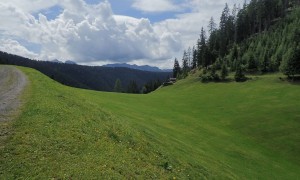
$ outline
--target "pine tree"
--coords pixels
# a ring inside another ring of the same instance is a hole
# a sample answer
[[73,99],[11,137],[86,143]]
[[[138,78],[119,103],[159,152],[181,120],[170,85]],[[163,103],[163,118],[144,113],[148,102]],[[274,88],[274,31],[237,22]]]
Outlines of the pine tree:
[[212,16],[209,22],[208,29],[208,33],[209,31],[210,35],[215,31],[217,26],[213,18]]
[[211,80],[215,81],[219,81],[220,79],[218,74],[217,74],[215,65],[212,65],[211,67],[210,74]]
[[229,8],[227,3],[226,3],[221,16],[220,21],[220,32],[222,35],[220,37],[220,54],[222,57],[226,54],[227,50],[227,41],[228,43],[227,29],[229,17],[230,16],[229,13]]
[[257,66],[254,55],[252,54],[254,53],[250,53],[249,56],[248,63],[247,61],[248,67],[248,69],[251,70],[256,70],[257,68]]
[[194,69],[197,67],[197,51],[194,46],[192,52],[193,52],[192,59],[192,66],[191,64],[193,70]]
[[115,82],[114,88],[114,92],[120,92],[118,93],[122,92],[122,85],[120,79],[117,79]]
[[294,47],[290,48],[287,54],[286,56],[285,54],[284,60],[280,68],[282,72],[290,78],[294,79],[294,76],[298,74],[300,74],[300,46],[296,47],[296,48]]
[[238,45],[237,47],[236,43],[233,47],[233,49],[231,59],[232,61],[238,59],[239,55]]
[[221,72],[221,76],[222,80],[225,80],[228,75],[228,71],[227,66],[225,61],[222,66]]
[[235,3],[232,11],[233,22],[234,26],[234,43],[238,42],[237,41],[237,14],[239,10],[236,5]]
[[235,81],[238,82],[242,82],[246,80],[246,75],[245,77],[244,71],[241,64],[240,59],[239,59],[237,63],[235,76],[233,77],[235,77]]
[[206,34],[203,27],[201,29],[200,39],[198,41],[198,51],[197,49],[198,55],[197,53],[198,63],[197,61],[198,66],[206,67],[205,60],[206,53],[207,49],[206,44],[206,37],[205,33]]
[[180,74],[181,73],[181,69],[178,61],[176,57],[174,61],[173,74],[173,78],[177,78]]
[[188,68],[190,69],[192,64],[192,50],[190,46],[187,51],[186,51],[188,63],[186,64],[188,64]]
[[249,17],[249,15],[245,8],[245,7],[239,11],[237,16],[236,25],[236,40],[238,43],[242,41],[243,40],[248,37],[250,28]]
[[[216,60],[217,54],[218,54],[214,48],[216,47],[216,32],[217,28],[216,27],[216,23],[214,21],[213,17],[211,17],[208,27],[209,37],[203,49],[204,49],[204,56],[202,60],[203,63],[201,64],[205,67],[207,67],[209,65],[213,64]],[[204,31],[203,33],[205,33]]]
[[269,68],[269,65],[270,63],[268,50],[266,49],[263,53],[261,57],[261,62],[260,66],[261,68],[261,72],[265,73],[268,72]]
[[189,59],[188,54],[185,50],[183,55],[182,62],[182,74],[184,79],[188,74],[189,70],[189,65],[188,63]]
[[128,93],[137,94],[139,93],[138,85],[137,85],[136,81],[132,80],[133,81],[129,81],[131,82],[129,83],[127,91]]
[[227,3],[226,3],[221,15],[220,22],[220,29],[221,31],[226,29],[226,24],[228,20],[229,16],[229,8]]

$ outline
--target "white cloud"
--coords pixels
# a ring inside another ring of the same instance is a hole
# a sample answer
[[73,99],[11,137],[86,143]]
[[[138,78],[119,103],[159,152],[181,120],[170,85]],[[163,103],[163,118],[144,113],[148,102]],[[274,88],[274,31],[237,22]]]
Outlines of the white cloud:
[[[2,44],[1,49],[16,54],[23,55],[27,57],[48,60],[56,59],[65,60],[70,59],[83,64],[101,64],[104,62],[133,62],[139,64],[149,64],[167,68],[171,67],[175,56],[180,59],[182,55],[183,49],[195,44],[200,32],[201,26],[206,27],[211,16],[214,16],[217,23],[218,23],[221,12],[225,4],[225,0],[216,1],[204,0],[184,0],[184,3],[177,4],[170,0],[134,0],[132,6],[144,12],[165,12],[176,11],[176,18],[164,20],[153,24],[146,18],[139,19],[132,17],[116,15],[112,12],[112,9],[107,1],[94,5],[87,4],[82,0],[50,0],[46,1],[42,0],[12,0],[8,2],[0,2],[0,36]],[[37,14],[42,10],[53,7],[54,6],[60,6],[63,10],[55,19],[49,20],[42,14]],[[41,49],[40,52],[32,53],[18,42],[19,39],[32,43],[40,45]],[[240,2],[241,0],[237,1],[231,0],[230,5]]]
[[104,2],[97,5],[89,5],[80,0],[63,0],[57,4],[64,8],[63,12],[54,20],[48,20],[47,17],[41,14],[36,18],[29,13],[24,11],[18,6],[12,4],[0,3],[0,17],[8,18],[10,20],[4,20],[0,29],[3,34],[18,38],[24,39],[29,42],[41,45],[41,52],[38,54],[27,54],[31,57],[34,55],[39,56],[35,58],[47,60],[56,59],[66,60],[71,59],[80,63],[85,63],[97,61],[105,61],[109,60],[123,62],[140,59],[158,60],[171,58],[174,51],[179,51],[181,46],[179,34],[175,32],[170,32],[158,33],[148,19],[143,18],[139,19],[122,16],[116,16],[114,15],[108,2]]
[[3,4],[12,5],[23,10],[23,11],[28,13],[31,12],[37,12],[43,9],[46,9],[55,5],[60,0],[46,0],[48,1],[42,0],[10,0],[0,4]]
[[[183,44],[183,48],[187,49],[190,45],[191,46],[195,45],[200,33],[201,27],[207,30],[208,23],[211,17],[214,17],[215,23],[219,23],[221,13],[227,1],[231,10],[234,4],[240,4],[244,2],[243,0],[221,0],[217,1],[205,0],[191,0],[184,3],[185,8],[189,9],[191,11],[177,14],[176,18],[171,19],[167,19],[157,23],[154,26],[157,31],[177,32],[181,34]],[[183,50],[181,52],[176,54],[176,57],[181,58]]]
[[145,12],[155,13],[158,12],[172,12],[181,10],[181,7],[178,5],[177,5],[170,0],[134,0],[132,7],[138,10]]
[[0,50],[6,52],[18,55],[23,56],[30,58],[34,58],[38,55],[30,51],[25,47],[21,45],[18,41],[7,39],[0,39]]

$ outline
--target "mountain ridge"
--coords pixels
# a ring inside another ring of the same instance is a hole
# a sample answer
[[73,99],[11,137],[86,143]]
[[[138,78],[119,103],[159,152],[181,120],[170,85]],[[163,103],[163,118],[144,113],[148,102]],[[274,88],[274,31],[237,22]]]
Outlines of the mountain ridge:
[[122,67],[114,68],[110,67],[94,66],[87,66],[74,64],[62,63],[58,63],[47,61],[41,61],[33,60],[19,56],[0,51],[0,64],[16,65],[25,67],[29,67],[38,70],[52,79],[57,81],[65,85],[73,87],[102,91],[114,91],[115,82],[119,79],[122,84],[122,92],[126,92],[128,90],[130,83],[135,82],[139,90],[143,88],[146,84],[150,82],[157,81],[163,82],[171,76],[171,72],[158,72],[144,71]]
[[112,64],[108,64],[101,66],[103,67],[107,67],[116,68],[120,67],[139,70],[145,71],[156,72],[172,72],[172,69],[161,69],[157,67],[153,66],[145,65],[140,66],[135,64],[131,65],[132,64],[122,63],[116,63]]

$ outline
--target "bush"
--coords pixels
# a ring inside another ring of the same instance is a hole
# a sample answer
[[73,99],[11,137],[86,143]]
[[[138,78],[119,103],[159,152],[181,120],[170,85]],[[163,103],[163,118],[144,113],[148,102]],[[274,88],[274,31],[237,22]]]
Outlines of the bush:
[[205,82],[220,81],[220,78],[219,74],[217,74],[214,66],[213,65],[210,71],[209,69],[209,75],[206,69],[205,68],[200,76],[199,76],[201,80],[201,82]]
[[201,78],[201,82],[203,82],[203,83],[212,81],[213,78],[209,75],[205,74],[204,74],[199,78]]
[[238,82],[243,82],[247,80],[247,79],[244,73],[243,66],[242,68],[241,64],[238,64],[236,70],[235,77],[235,81]]

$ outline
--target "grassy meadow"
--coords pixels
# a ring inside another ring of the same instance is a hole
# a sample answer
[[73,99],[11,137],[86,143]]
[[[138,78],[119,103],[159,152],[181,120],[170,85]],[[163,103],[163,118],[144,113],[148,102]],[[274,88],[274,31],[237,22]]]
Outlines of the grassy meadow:
[[31,69],[18,67],[28,76],[30,81],[23,95],[24,104],[21,115],[13,122],[12,127],[13,131],[6,141],[5,146],[0,148],[0,179],[17,179],[21,178],[38,179],[131,179],[275,179],[300,179],[300,84],[293,84],[279,80],[279,74],[254,77],[245,83],[200,83],[196,76],[191,76],[178,82],[173,86],[165,87],[147,95],[119,94],[78,89],[64,86]]

